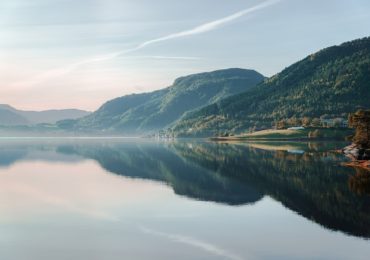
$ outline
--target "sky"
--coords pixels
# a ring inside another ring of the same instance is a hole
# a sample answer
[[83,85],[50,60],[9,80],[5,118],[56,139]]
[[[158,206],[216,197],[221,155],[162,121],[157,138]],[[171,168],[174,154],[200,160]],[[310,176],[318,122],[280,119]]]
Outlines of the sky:
[[320,49],[370,35],[370,1],[365,0],[202,0],[18,0],[0,0],[0,103],[9,104],[19,109],[36,110],[70,108],[95,110],[107,100],[132,93],[148,92],[169,86],[177,77],[200,72],[236,67],[256,70],[266,76],[272,76],[291,64]]

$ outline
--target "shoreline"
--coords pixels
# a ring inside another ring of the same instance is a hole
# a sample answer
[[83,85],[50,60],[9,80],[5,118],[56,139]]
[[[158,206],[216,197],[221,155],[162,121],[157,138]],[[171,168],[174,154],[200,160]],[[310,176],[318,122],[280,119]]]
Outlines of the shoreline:
[[267,142],[274,141],[280,141],[284,142],[288,141],[301,142],[313,141],[317,142],[321,141],[325,142],[326,141],[341,141],[345,142],[347,140],[344,140],[336,138],[311,138],[307,137],[297,138],[254,138],[246,137],[248,138],[242,137],[212,137],[207,139],[214,141],[253,141],[251,142],[258,141],[263,141]]

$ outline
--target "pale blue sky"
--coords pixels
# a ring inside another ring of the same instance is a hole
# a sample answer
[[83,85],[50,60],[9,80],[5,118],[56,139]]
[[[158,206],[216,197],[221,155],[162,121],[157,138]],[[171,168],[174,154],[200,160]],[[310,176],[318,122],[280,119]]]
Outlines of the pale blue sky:
[[176,77],[199,72],[232,67],[250,68],[270,76],[309,54],[325,47],[362,37],[370,36],[370,1],[365,0],[213,0],[46,0],[0,0],[0,103],[6,103],[25,109],[65,108],[72,107],[94,110],[107,100],[121,95],[154,90],[168,86]]

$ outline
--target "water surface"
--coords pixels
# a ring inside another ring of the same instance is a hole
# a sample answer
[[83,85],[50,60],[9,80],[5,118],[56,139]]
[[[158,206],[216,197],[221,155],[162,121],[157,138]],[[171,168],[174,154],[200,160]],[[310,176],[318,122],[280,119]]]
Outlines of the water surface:
[[226,144],[201,141],[187,141],[165,142],[114,139],[110,140],[75,140],[71,139],[55,140],[5,140],[0,140],[0,259],[14,260],[75,259],[293,259],[367,259],[370,254],[370,198],[369,175],[361,171],[341,166],[342,156],[331,151],[344,145],[340,143],[284,143]]

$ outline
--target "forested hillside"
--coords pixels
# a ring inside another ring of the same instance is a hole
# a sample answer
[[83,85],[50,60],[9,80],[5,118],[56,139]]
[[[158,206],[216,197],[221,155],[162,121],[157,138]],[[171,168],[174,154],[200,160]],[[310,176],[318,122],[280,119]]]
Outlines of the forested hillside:
[[88,116],[80,120],[63,122],[58,123],[61,127],[78,131],[95,131],[112,132],[124,134],[139,134],[166,128],[172,124],[186,113],[203,106],[211,104],[231,95],[243,92],[263,81],[264,77],[256,71],[241,69],[228,69],[211,72],[196,74],[176,79],[172,86],[167,88],[149,93],[127,95],[107,102],[95,112]]
[[311,120],[322,116],[331,117],[347,117],[347,114],[360,108],[370,106],[370,38],[364,38],[321,50],[292,65],[255,87],[241,94],[230,97],[215,103],[189,114],[173,128],[178,136],[191,136],[195,135],[206,136],[213,135],[221,131],[227,131],[236,133],[245,131],[251,127],[258,127],[265,128],[270,127],[279,121],[288,119]]

